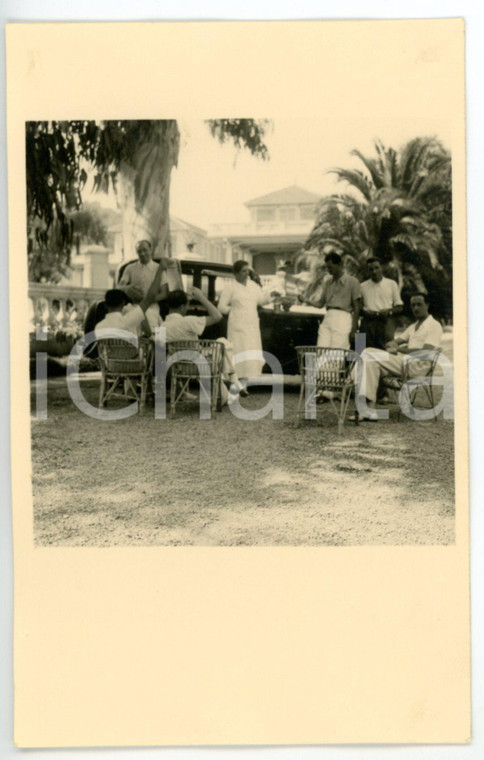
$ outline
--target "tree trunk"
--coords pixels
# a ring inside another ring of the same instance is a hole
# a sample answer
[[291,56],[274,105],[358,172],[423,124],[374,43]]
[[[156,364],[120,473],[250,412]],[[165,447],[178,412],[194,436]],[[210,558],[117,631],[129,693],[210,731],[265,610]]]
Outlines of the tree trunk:
[[136,256],[135,248],[138,241],[149,237],[142,218],[136,211],[134,183],[135,175],[134,168],[123,162],[120,167],[116,189],[118,206],[121,212],[122,228],[122,241],[123,259],[128,261]]
[[155,122],[150,140],[136,147],[129,161],[121,163],[119,177],[118,202],[122,215],[124,257],[128,259],[134,257],[136,243],[143,238],[151,241],[153,248],[153,253],[158,257],[171,255],[169,215],[169,193],[172,169],[177,163],[179,147],[179,133],[177,122],[173,120]]

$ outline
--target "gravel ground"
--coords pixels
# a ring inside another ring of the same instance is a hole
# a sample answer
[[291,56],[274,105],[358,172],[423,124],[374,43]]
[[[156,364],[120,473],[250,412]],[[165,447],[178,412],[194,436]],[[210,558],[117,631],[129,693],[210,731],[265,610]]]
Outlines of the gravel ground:
[[[327,405],[321,406],[318,422],[306,421],[296,430],[294,424],[298,393],[286,391],[284,420],[267,417],[255,422],[236,419],[227,407],[212,420],[199,420],[196,403],[183,405],[174,420],[155,420],[152,407],[144,415],[114,422],[99,422],[84,415],[70,401],[64,379],[55,379],[49,385],[49,418],[41,422],[32,417],[32,439],[35,539],[38,545],[88,546],[157,545],[403,545],[454,543],[454,449],[452,420],[417,422],[403,418],[398,422],[396,405],[390,407],[390,420],[356,426],[347,422],[342,437],[337,434],[336,422]],[[262,407],[269,399],[268,391],[253,392],[243,405],[253,409]],[[86,398],[96,405],[98,381],[90,379],[81,383]]]

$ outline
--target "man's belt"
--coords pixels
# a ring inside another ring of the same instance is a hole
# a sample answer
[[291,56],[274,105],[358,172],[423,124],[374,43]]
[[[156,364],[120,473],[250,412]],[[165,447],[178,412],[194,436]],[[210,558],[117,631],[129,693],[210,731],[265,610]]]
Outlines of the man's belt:
[[390,317],[394,317],[392,313],[391,313],[383,315],[381,314],[364,314],[363,313],[362,318],[368,320],[380,321],[385,320]]
[[326,309],[327,311],[332,310],[337,310],[342,311],[346,313],[350,313],[348,310],[338,306],[327,306]]

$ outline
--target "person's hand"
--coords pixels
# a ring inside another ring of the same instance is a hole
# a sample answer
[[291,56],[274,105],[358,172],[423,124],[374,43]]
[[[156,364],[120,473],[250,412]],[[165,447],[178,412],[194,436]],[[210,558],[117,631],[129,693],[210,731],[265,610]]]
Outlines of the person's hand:
[[276,291],[271,291],[270,295],[272,298],[281,297],[282,294],[280,292]]
[[161,271],[165,271],[168,269],[169,263],[171,259],[167,257],[162,257],[159,262],[159,268]]
[[199,288],[193,286],[188,289],[188,293],[189,297],[193,298],[199,301],[201,300],[199,299],[204,299],[205,297],[203,293]]
[[385,344],[385,349],[388,353],[393,354],[397,354],[398,352],[398,344],[394,341],[390,341]]

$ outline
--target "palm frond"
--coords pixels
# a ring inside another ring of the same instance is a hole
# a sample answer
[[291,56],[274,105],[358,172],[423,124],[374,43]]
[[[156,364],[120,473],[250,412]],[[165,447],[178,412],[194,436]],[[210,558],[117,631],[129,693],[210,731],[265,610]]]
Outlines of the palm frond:
[[370,202],[372,197],[372,189],[368,180],[362,172],[358,170],[348,170],[340,168],[336,168],[327,173],[333,173],[337,175],[339,181],[344,181],[361,193],[367,202]]

